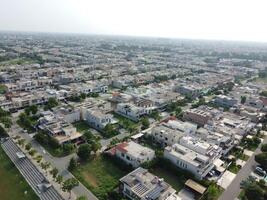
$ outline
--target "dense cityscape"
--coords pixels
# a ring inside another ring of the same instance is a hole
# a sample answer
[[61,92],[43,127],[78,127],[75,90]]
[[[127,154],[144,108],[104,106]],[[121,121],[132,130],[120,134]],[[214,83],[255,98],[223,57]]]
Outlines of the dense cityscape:
[[61,200],[65,199],[82,200],[197,200],[267,200],[267,45],[262,43],[197,40],[72,34],[0,32],[0,136],[1,140],[0,157],[0,200]]

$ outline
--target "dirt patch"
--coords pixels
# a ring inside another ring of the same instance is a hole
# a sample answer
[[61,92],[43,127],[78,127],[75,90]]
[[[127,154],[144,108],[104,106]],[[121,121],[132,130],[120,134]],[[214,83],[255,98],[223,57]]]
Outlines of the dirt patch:
[[91,183],[89,184],[93,187],[98,187],[97,178],[93,175],[89,173],[84,172],[82,173],[85,179],[88,183]]

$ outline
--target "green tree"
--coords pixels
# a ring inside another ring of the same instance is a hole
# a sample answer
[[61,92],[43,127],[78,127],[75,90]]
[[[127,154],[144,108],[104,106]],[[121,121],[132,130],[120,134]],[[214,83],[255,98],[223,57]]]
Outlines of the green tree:
[[258,154],[255,156],[255,161],[257,162],[266,169],[267,169],[267,153],[265,152]]
[[89,142],[95,139],[95,138],[93,134],[92,134],[90,130],[86,130],[87,131],[84,131],[83,138],[87,143],[91,143]]
[[12,120],[8,117],[1,117],[0,121],[1,121],[2,124],[4,124],[5,128],[10,128],[12,124]]
[[263,152],[267,152],[267,144],[263,144],[261,147],[261,151]]
[[244,104],[246,101],[246,96],[241,96],[241,104]]
[[9,136],[8,135],[5,129],[0,125],[0,138],[5,137]]
[[104,133],[103,133],[105,137],[109,137],[117,135],[117,131],[115,127],[111,124],[107,124],[104,129]]
[[101,145],[99,141],[97,140],[93,140],[91,143],[91,148],[94,153],[96,153],[101,147]]
[[267,91],[263,91],[259,94],[262,96],[263,96],[267,97]]
[[30,150],[32,146],[31,143],[27,143],[25,147],[25,148],[28,152]]
[[86,94],[84,93],[83,92],[80,96],[81,99],[86,99]]
[[81,160],[86,160],[90,158],[91,152],[91,146],[88,144],[81,144],[78,149],[77,155],[78,155]]
[[152,113],[150,115],[152,118],[158,121],[161,119],[160,114],[158,110],[154,110],[156,111],[152,111]]
[[203,197],[203,200],[217,200],[220,193],[218,186],[214,185],[216,184],[211,184],[208,188],[206,192]]
[[57,98],[51,97],[48,99],[47,105],[45,106],[45,110],[50,109],[54,107],[58,106],[58,101],[55,99]]
[[29,131],[29,132],[33,132],[34,130],[34,125],[28,115],[25,115],[27,114],[23,112],[23,113],[20,114],[17,122],[21,127]]
[[69,154],[73,151],[75,147],[74,144],[68,143],[70,144],[63,144],[62,148],[63,148],[64,153],[68,155]]
[[44,133],[38,132],[34,137],[34,138],[38,143],[43,144],[48,144],[48,136]]
[[58,175],[56,178],[56,182],[60,184],[61,184],[63,180],[63,176],[62,175]]
[[70,178],[63,182],[62,189],[64,192],[68,192],[70,195],[71,198],[71,190],[79,185],[79,181],[78,183],[77,179],[73,178]]
[[78,165],[77,161],[73,156],[70,160],[68,168],[69,171],[71,171],[75,170]]
[[245,195],[247,199],[248,200],[255,200],[255,197],[258,200],[264,200],[265,198],[264,199],[265,193],[264,191],[258,184],[254,183],[252,184],[244,190]]
[[48,135],[49,139],[49,142],[48,140],[50,147],[51,145],[51,147],[56,149],[60,147],[60,145],[58,141],[58,140],[53,137],[49,137]]
[[142,125],[142,130],[149,128],[150,123],[149,122],[148,118],[146,117],[144,117],[144,119],[143,117],[141,121]]
[[53,168],[50,172],[53,178],[55,179],[57,176],[59,172],[57,168]]

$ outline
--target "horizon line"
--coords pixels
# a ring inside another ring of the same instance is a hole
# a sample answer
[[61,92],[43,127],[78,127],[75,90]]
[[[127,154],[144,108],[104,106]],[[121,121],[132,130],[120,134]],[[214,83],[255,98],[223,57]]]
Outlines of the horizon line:
[[46,34],[65,35],[76,35],[91,36],[95,36],[114,37],[122,37],[139,38],[158,39],[180,40],[202,41],[205,42],[211,41],[212,42],[222,42],[235,43],[239,43],[262,44],[267,45],[267,41],[260,41],[254,40],[256,41],[248,40],[237,40],[217,39],[197,38],[191,38],[177,37],[157,36],[137,35],[120,34],[102,33],[86,32],[88,33],[82,32],[68,32],[54,31],[48,32],[50,31],[39,31],[19,30],[10,30],[0,29],[0,33],[15,33],[34,34]]

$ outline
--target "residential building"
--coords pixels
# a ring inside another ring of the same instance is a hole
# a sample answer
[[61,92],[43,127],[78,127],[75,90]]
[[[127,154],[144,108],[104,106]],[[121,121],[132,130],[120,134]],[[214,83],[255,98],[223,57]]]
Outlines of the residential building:
[[215,99],[214,98],[214,102],[216,105],[228,108],[232,107],[238,104],[238,100],[233,97],[229,97],[224,95],[217,95]]
[[213,161],[214,160],[209,157],[201,154],[197,152],[179,144],[173,144],[175,145],[165,147],[164,153],[164,157],[169,160],[176,166],[180,168],[188,171],[195,175],[197,179],[202,179],[212,170],[214,166]]
[[81,108],[82,112],[82,119],[86,121],[88,124],[97,129],[104,129],[106,125],[111,123],[112,124],[117,122],[113,119],[113,115],[111,114],[105,113],[100,110],[101,109],[91,108],[87,108],[83,107]]
[[115,156],[119,158],[125,162],[126,164],[130,165],[135,168],[140,166],[142,163],[147,162],[148,162],[154,159],[155,155],[155,151],[147,147],[145,147],[139,144],[132,141],[129,142],[125,142],[118,144],[110,150],[109,151],[110,154]]
[[154,141],[160,144],[165,147],[165,146],[169,146],[175,144],[176,142],[177,144],[179,140],[184,134],[184,132],[170,128],[163,124],[162,124],[153,128],[151,132],[151,135]]
[[124,196],[132,200],[137,200],[135,199],[144,200],[181,200],[181,198],[176,194],[176,190],[172,188],[169,184],[162,179],[152,174],[146,169],[139,167],[130,173],[120,179],[120,190]]
[[134,121],[138,121],[140,118],[141,117],[146,114],[145,109],[141,107],[138,107],[132,104],[128,103],[119,103],[116,108],[115,112],[121,115]]
[[208,121],[212,119],[212,115],[209,112],[205,111],[204,111],[196,108],[194,109],[190,109],[185,111],[183,116],[184,120],[185,120],[198,124],[199,126],[203,126],[208,123]]

